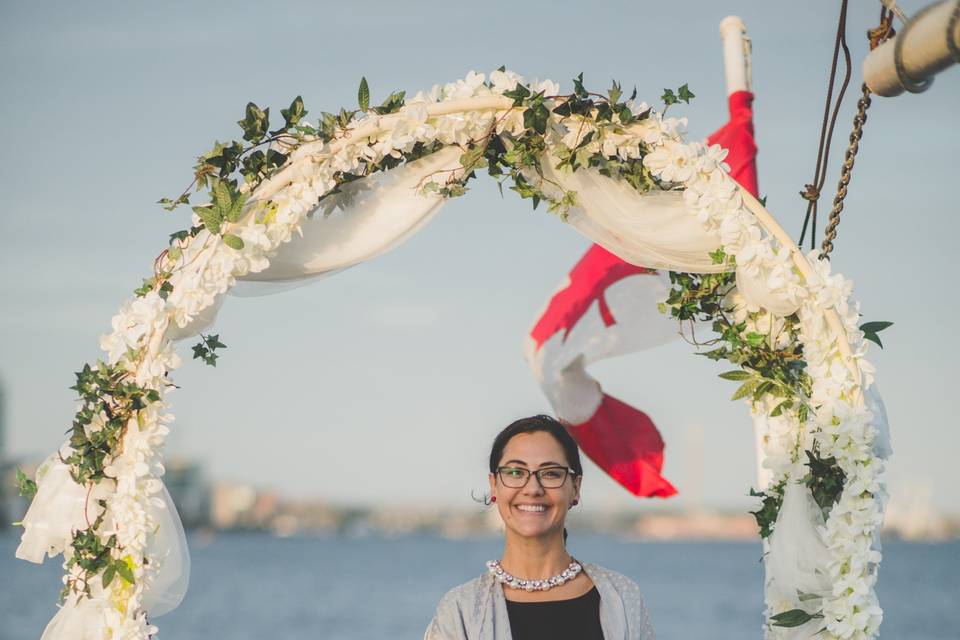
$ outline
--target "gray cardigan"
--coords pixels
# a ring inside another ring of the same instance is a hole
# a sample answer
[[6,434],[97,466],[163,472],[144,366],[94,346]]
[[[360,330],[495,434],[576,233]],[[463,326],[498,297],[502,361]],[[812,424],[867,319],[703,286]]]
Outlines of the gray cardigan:
[[[424,636],[424,640],[512,640],[506,603],[502,588],[488,572],[479,577],[452,589],[441,599],[435,615]],[[654,631],[638,585],[623,575],[589,563],[582,563],[584,570],[596,587],[600,596],[600,620],[605,640],[654,640]]]

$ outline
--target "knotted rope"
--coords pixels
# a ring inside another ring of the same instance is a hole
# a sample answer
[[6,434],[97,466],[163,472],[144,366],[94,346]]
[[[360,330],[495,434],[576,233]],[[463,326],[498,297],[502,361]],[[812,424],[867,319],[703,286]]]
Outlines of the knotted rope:
[[[815,247],[817,208],[821,190],[826,177],[830,146],[837,116],[851,74],[850,53],[845,40],[847,0],[842,1],[825,108],[814,178],[799,194],[809,203],[798,245],[802,245],[809,223],[811,230],[810,248]],[[856,156],[867,116],[866,112],[871,104],[870,90],[864,82],[861,87],[861,96],[858,103],[836,193],[821,247],[820,259],[828,259],[835,239]],[[885,6],[881,10],[879,26],[866,32],[872,50],[895,34],[892,24],[894,12]],[[842,47],[845,60],[845,75],[830,117],[832,98],[839,52]]]

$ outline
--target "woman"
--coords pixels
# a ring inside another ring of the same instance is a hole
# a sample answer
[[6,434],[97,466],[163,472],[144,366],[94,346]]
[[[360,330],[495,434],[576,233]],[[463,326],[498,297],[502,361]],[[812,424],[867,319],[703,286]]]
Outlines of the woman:
[[448,592],[441,601],[423,640],[652,640],[655,636],[638,587],[632,580],[612,571],[573,559],[565,548],[566,531],[564,525],[567,511],[579,503],[582,469],[577,444],[561,423],[551,417],[540,415],[513,422],[495,438],[490,456],[490,502],[496,504],[505,527],[505,542],[502,560],[489,562],[487,573]]

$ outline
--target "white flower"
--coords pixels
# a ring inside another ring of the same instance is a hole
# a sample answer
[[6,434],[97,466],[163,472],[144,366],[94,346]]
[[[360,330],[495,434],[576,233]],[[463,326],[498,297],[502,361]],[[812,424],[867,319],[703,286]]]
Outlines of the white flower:
[[111,334],[101,337],[101,348],[108,352],[108,359],[111,364],[118,362],[128,349],[137,349],[146,335],[150,331],[163,332],[170,321],[164,311],[165,303],[156,290],[152,290],[145,295],[127,302],[112,319],[111,324],[113,330]]
[[449,100],[464,99],[472,97],[477,94],[485,92],[486,88],[484,84],[485,80],[485,75],[470,71],[465,78],[445,85],[443,89],[443,100]]
[[516,88],[518,83],[524,84],[523,77],[510,70],[496,70],[491,72],[489,77],[492,84],[492,88],[493,92],[502,94],[506,91],[510,91]]
[[546,97],[561,95],[560,94],[561,89],[559,84],[549,79],[541,81],[537,79],[533,79],[529,84],[529,88],[532,94],[542,93]]
[[692,145],[672,141],[668,141],[663,144],[644,157],[644,165],[648,167],[654,175],[668,182],[680,183],[692,178],[697,169],[696,161],[697,159],[696,148]]
[[723,162],[728,153],[728,150],[716,144],[706,147],[699,159],[699,170],[706,173],[714,172],[718,169],[724,172],[729,172],[729,166]]

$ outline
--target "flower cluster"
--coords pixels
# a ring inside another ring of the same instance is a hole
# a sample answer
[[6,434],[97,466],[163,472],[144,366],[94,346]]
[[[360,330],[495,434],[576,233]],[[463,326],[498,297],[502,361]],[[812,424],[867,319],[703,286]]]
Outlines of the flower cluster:
[[[181,364],[173,342],[197,334],[210,323],[225,293],[244,275],[266,270],[276,249],[300,233],[302,222],[342,185],[455,144],[463,150],[459,165],[424,179],[421,191],[460,196],[477,169],[485,168],[496,180],[512,179],[514,191],[563,215],[576,204],[576,196],[544,177],[544,161],[574,170],[585,167],[630,184],[638,191],[682,189],[693,216],[721,239],[720,258],[736,269],[736,289],[726,275],[709,280],[714,287],[722,285],[737,339],[752,345],[756,339],[782,350],[801,344],[811,387],[791,391],[804,402],[785,404],[783,391],[795,380],[747,380],[754,410],[767,416],[766,456],[776,483],[802,475],[800,452],[813,447],[836,459],[848,479],[821,532],[829,551],[833,592],[822,599],[829,638],[865,638],[875,634],[880,618],[873,587],[878,556],[869,546],[882,511],[881,463],[873,456],[871,416],[856,399],[869,384],[870,371],[848,282],[817,261],[814,279],[808,281],[795,269],[789,248],[775,244],[744,205],[740,191],[728,175],[723,148],[684,141],[685,119],[664,117],[631,96],[624,101],[617,82],[604,97],[586,91],[577,77],[573,94],[563,96],[553,81],[529,82],[504,68],[486,76],[478,74],[420,93],[407,102],[402,93],[392,94],[381,107],[370,107],[367,81],[361,82],[358,111],[323,114],[317,126],[309,125],[299,97],[283,113],[286,125],[268,136],[268,114],[251,103],[241,124],[248,143],[218,144],[197,166],[196,185],[210,188],[212,202],[194,207],[191,229],[173,235],[170,247],[157,259],[155,274],[113,318],[110,333],[101,339],[108,369],[151,401],[127,406],[122,418],[94,412],[85,418],[77,441],[83,444],[105,424],[112,424],[118,440],[92,457],[95,472],[82,477],[75,466],[52,459],[26,518],[21,557],[40,562],[44,553],[67,552],[67,587],[82,582],[83,589],[68,589],[64,605],[48,628],[49,638],[148,638],[156,629],[147,623],[151,588],[164,565],[148,545],[158,526],[157,509],[163,508],[162,453],[171,420],[166,399],[170,373]],[[837,335],[823,319],[824,311],[837,308],[847,335]],[[856,363],[844,362],[836,341],[850,338]],[[59,520],[49,512],[54,495],[69,505]],[[170,209],[188,202],[189,193],[161,202]],[[93,498],[90,511],[76,505]],[[242,184],[230,177],[235,170],[243,176]]]
[[[880,553],[874,549],[874,538],[883,518],[883,460],[875,455],[873,445],[877,433],[870,410],[864,405],[863,396],[872,383],[873,366],[865,360],[866,344],[859,326],[859,305],[851,299],[852,286],[848,280],[830,272],[830,263],[811,253],[807,260],[813,268],[812,277],[806,279],[795,266],[790,247],[781,246],[766,234],[744,204],[730,177],[718,169],[723,158],[722,151],[669,139],[655,145],[644,161],[660,180],[683,183],[686,199],[706,228],[718,232],[724,253],[735,260],[737,290],[729,296],[728,307],[736,323],[742,321],[745,335],[758,334],[781,349],[796,341],[801,346],[811,389],[796,391],[802,403],[782,412],[775,409],[783,402],[782,394],[772,392],[749,398],[753,413],[764,430],[764,466],[772,472],[771,485],[782,487],[784,481],[798,481],[806,475],[803,451],[817,450],[822,457],[835,459],[847,481],[818,533],[829,554],[828,566],[817,568],[828,574],[833,588],[820,596],[826,638],[861,639],[876,636],[882,616],[874,590]],[[826,314],[835,309],[843,325],[840,334],[826,321]],[[839,341],[849,342],[851,355],[843,355]],[[772,618],[783,603],[768,602]],[[769,628],[770,637],[778,637],[780,626]],[[796,325],[796,331],[784,331],[785,323]],[[800,599],[793,599],[794,606],[800,607]]]

